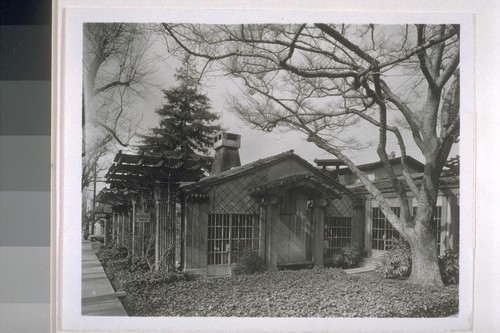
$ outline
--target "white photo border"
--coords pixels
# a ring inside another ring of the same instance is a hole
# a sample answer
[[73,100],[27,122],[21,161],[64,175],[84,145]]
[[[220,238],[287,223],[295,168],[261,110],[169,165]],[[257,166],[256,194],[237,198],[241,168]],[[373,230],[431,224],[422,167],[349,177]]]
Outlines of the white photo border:
[[[206,331],[220,332],[249,331],[288,331],[292,332],[313,331],[370,331],[461,331],[471,329],[473,309],[474,219],[474,190],[475,97],[474,52],[470,45],[475,45],[474,33],[474,15],[455,13],[405,12],[339,12],[331,10],[311,11],[248,9],[176,9],[161,7],[151,8],[155,4],[148,2],[148,7],[134,6],[133,2],[127,1],[129,8],[117,7],[116,1],[105,1],[93,6],[74,6],[82,2],[59,1],[55,9],[56,17],[54,36],[56,40],[54,80],[53,157],[53,218],[53,270],[52,299],[54,314],[53,328],[59,331],[134,331],[171,331],[175,332]],[[94,317],[81,315],[81,235],[80,231],[81,205],[80,179],[81,173],[81,154],[82,28],[84,22],[112,22],[146,22],[232,23],[277,23],[320,22],[397,24],[412,23],[456,23],[461,25],[461,134],[460,151],[461,159],[460,266],[464,268],[460,273],[460,312],[457,317],[412,319],[338,318],[191,318]]]

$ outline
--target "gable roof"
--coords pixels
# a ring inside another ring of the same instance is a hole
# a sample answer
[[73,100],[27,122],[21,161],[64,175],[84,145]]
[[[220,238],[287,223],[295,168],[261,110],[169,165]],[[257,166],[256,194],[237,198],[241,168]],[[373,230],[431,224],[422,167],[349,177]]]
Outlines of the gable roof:
[[272,181],[257,185],[249,190],[250,195],[260,195],[265,194],[275,189],[280,189],[299,186],[303,188],[309,188],[315,191],[340,200],[341,196],[338,190],[334,185],[334,183],[325,182],[309,172],[303,172],[295,174],[280,177]]
[[[460,182],[459,176],[441,176],[439,179],[439,189],[455,188],[459,188]],[[394,189],[390,180],[384,179],[373,183],[381,192],[385,193],[394,192]],[[363,184],[358,184],[354,185],[348,186],[351,191],[355,193],[360,195],[369,193],[366,189]],[[417,186],[420,186],[422,181],[422,174],[414,175],[414,181]],[[403,177],[398,177],[403,181],[401,181],[407,192],[410,190],[406,182]]]
[[[423,163],[422,163],[410,156],[406,156],[405,158],[405,162],[407,166],[413,169],[418,172],[423,172],[425,167]],[[356,166],[362,171],[368,171],[380,168],[383,168],[383,162],[379,161],[375,162],[364,164]],[[399,157],[395,158],[389,159],[390,164],[393,165],[401,164],[401,157]],[[342,169],[338,171],[340,172],[344,170],[348,170],[348,172],[343,171],[345,172],[343,173],[347,173],[351,172],[350,169]]]
[[320,181],[327,183],[330,187],[334,188],[341,193],[345,193],[358,200],[360,199],[352,192],[344,186],[339,183],[333,178],[323,172],[296,154],[291,150],[282,153],[255,161],[220,173],[203,178],[197,182],[181,185],[181,191],[187,193],[197,191],[201,191],[206,188],[255,171],[257,169],[261,169],[277,163],[287,159],[292,159],[306,168],[309,174]]
[[[423,172],[425,167],[423,163],[410,156],[406,156],[405,161],[406,165],[411,168],[418,172]],[[340,160],[336,159],[316,159],[315,162],[319,167],[334,166],[338,166],[345,165]],[[380,161],[365,164],[357,165],[358,169],[362,171],[369,171],[383,167],[383,163]],[[345,167],[337,170],[332,171],[338,174],[343,175],[348,174],[353,172],[349,168]],[[390,164],[393,165],[401,164],[401,156],[396,158],[389,159]]]

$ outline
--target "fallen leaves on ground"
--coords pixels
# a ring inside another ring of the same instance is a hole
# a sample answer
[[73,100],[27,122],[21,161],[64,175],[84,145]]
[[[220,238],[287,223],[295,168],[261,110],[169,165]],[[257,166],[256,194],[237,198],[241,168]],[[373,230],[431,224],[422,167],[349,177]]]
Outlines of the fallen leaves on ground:
[[190,316],[243,317],[437,317],[450,315],[458,311],[458,288],[454,286],[437,288],[412,285],[407,283],[349,275],[339,269],[326,268],[309,270],[266,272],[261,274],[237,276],[224,278],[208,278],[195,281],[180,281],[162,286],[148,293],[128,294],[126,301],[132,316]]

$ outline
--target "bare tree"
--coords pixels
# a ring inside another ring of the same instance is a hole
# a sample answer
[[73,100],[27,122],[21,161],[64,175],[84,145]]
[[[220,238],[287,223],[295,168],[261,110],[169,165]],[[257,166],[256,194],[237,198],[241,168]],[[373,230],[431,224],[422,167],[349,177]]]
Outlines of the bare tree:
[[83,140],[83,154],[82,189],[89,185],[94,176],[94,172],[100,168],[95,166],[107,150],[109,146],[115,144],[126,147],[134,135],[142,116],[134,110],[135,101],[147,95],[148,76],[153,72],[152,63],[156,60],[148,52],[152,44],[152,37],[146,25],[119,23],[85,23],[84,28],[83,71],[83,108],[82,112]]
[[[377,202],[388,220],[399,233],[409,241],[412,253],[412,270],[410,281],[424,285],[442,285],[438,264],[437,251],[431,225],[438,194],[439,176],[453,144],[459,138],[459,25],[427,25],[403,26],[310,24],[292,25],[185,25],[163,24],[164,32],[168,39],[182,51],[206,59],[208,67],[217,68],[243,82],[244,93],[230,100],[233,110],[249,123],[265,131],[281,127],[302,132],[310,142],[341,159],[360,180]],[[399,199],[401,213],[399,217],[392,211],[390,204],[365,173],[359,170],[346,153],[346,149],[359,148],[366,144],[359,130],[361,122],[375,128],[378,133],[376,150]],[[405,163],[408,136],[424,156],[425,170],[421,182],[416,183]],[[386,147],[392,142],[399,146],[404,172],[404,179],[398,178],[389,161]],[[407,187],[419,206],[414,211],[407,194]]]

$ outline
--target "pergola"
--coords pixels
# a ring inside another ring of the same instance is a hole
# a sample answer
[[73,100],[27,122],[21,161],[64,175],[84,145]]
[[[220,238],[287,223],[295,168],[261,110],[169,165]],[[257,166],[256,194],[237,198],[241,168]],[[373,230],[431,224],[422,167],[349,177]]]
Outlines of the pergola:
[[175,269],[175,241],[177,209],[177,197],[179,185],[184,182],[197,182],[203,175],[201,157],[197,156],[186,158],[179,156],[168,156],[162,155],[152,156],[129,154],[119,151],[116,155],[112,165],[105,176],[106,182],[110,186],[101,190],[96,201],[112,206],[112,238],[119,244],[130,248],[132,255],[138,254],[143,255],[148,252],[145,242],[145,236],[154,236],[155,254],[155,268],[158,269],[163,266],[170,270]]

